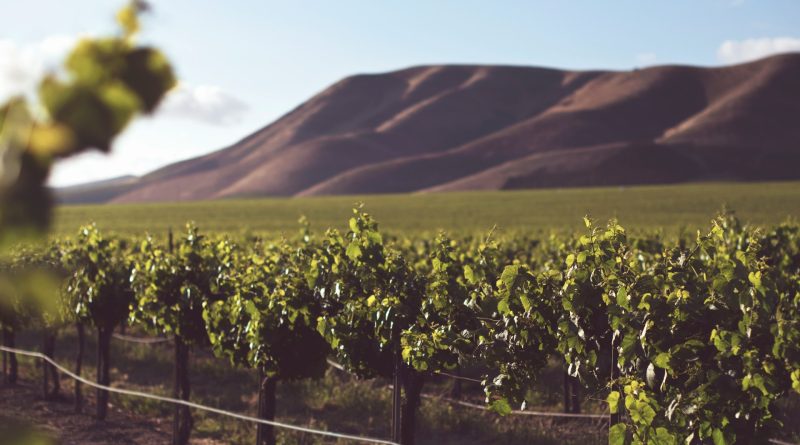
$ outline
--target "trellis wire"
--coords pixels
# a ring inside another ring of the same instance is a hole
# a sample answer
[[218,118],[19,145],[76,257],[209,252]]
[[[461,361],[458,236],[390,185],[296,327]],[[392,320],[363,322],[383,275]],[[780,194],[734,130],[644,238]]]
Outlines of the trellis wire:
[[55,367],[64,374],[80,382],[89,386],[114,393],[150,399],[170,403],[182,405],[192,408],[238,419],[306,433],[313,434],[366,443],[389,445],[400,445],[392,441],[368,437],[351,435],[293,425],[275,421],[271,421],[194,403],[187,401],[136,391],[116,388],[98,384],[73,373],[42,353],[0,346],[0,351],[42,359]]
[[[604,419],[608,418],[608,414],[587,414],[565,413],[548,412],[519,410],[515,410],[510,413],[516,415],[521,415],[541,417],[577,418],[594,419]],[[486,406],[471,403],[450,398],[437,396],[428,394],[421,394],[421,397],[432,399],[443,400],[447,402],[470,408],[477,409],[484,411],[490,411]],[[348,372],[341,364],[329,359],[328,364],[332,367],[347,374]],[[455,378],[456,376],[442,374],[446,376]],[[391,388],[391,385],[386,386]]]
[[142,344],[154,344],[168,342],[172,339],[160,337],[146,337],[148,338],[130,336],[117,333],[113,333],[113,338],[127,342],[137,343]]
[[[389,445],[401,445],[395,442],[381,439],[351,435],[315,429],[252,417],[182,400],[136,391],[110,387],[95,383],[73,373],[42,353],[0,346],[0,351],[42,359],[51,364],[64,374],[86,385],[111,392],[126,395],[152,399],[159,401],[183,405],[192,408],[251,422],[264,424],[296,431],[361,442]],[[602,419],[608,418],[608,414],[584,414],[529,411],[515,410],[510,414],[542,417],[581,418]],[[425,398],[442,400],[462,406],[485,411],[489,411],[488,407],[454,399],[427,394],[421,394]],[[329,365],[341,371],[347,372],[344,367],[332,360],[328,360]],[[770,443],[777,445],[798,445],[775,439],[768,439]],[[167,339],[158,339],[154,343],[169,340]],[[127,338],[117,337],[129,341]]]

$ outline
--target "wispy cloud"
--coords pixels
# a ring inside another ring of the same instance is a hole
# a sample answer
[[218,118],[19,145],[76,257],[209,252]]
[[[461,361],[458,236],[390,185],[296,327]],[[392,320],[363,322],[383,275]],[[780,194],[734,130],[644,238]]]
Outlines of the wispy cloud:
[[[58,71],[61,63],[80,36],[53,35],[36,42],[23,43],[8,39],[0,39],[0,103],[9,97],[21,94],[30,95],[34,93],[39,81],[46,73]],[[194,85],[182,83],[169,94],[162,106],[159,114],[178,117],[215,125],[235,124],[241,120],[248,107],[243,101],[214,85]]]
[[773,38],[754,38],[736,41],[737,40],[728,40],[722,43],[717,51],[717,57],[719,61],[726,63],[737,63],[750,61],[771,55],[788,52],[800,51],[800,38],[788,37],[775,37]]
[[159,114],[185,118],[216,125],[227,125],[239,123],[249,107],[246,103],[229,93],[216,86],[210,85],[191,85],[182,83],[170,93],[160,109]]
[[74,36],[53,35],[37,42],[23,43],[7,39],[0,39],[0,101],[17,94],[29,94],[33,92],[38,82],[46,72],[56,70],[62,60],[78,38]]

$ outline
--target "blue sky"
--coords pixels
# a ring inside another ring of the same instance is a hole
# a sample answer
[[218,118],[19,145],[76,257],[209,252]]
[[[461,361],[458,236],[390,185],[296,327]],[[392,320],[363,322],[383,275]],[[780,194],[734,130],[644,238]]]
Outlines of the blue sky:
[[[599,68],[624,70],[640,66],[677,63],[710,66],[738,62],[777,52],[800,51],[800,0],[567,0],[535,1],[412,0],[397,1],[367,0],[289,1],[153,0],[154,12],[145,18],[144,41],[159,45],[174,62],[182,83],[159,114],[134,124],[116,145],[112,156],[88,155],[59,165],[51,182],[60,186],[129,173],[141,174],[166,163],[224,147],[277,118],[338,79],[354,73],[379,72],[420,64],[461,63],[536,65],[575,69]],[[21,77],[35,78],[54,65],[78,35],[98,35],[114,31],[113,14],[122,2],[107,0],[0,0],[6,5],[0,18],[0,97],[32,86]]]

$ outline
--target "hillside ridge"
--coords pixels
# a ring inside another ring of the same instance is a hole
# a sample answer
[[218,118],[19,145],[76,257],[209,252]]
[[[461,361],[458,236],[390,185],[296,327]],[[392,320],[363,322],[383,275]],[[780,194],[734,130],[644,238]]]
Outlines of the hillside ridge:
[[274,121],[224,149],[162,167],[146,175],[103,190],[104,184],[66,189],[58,193],[61,202],[132,202],[197,200],[249,196],[308,196],[315,195],[459,191],[466,190],[693,182],[715,180],[742,181],[800,179],[800,53],[787,53],[743,64],[722,67],[660,66],[624,71],[571,71],[525,66],[459,65],[417,66],[380,74],[361,74],[342,79]]

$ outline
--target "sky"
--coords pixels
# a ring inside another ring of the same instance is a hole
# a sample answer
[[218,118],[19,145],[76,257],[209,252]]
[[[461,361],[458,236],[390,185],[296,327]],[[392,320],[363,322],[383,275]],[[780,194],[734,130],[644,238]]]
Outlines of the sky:
[[[159,46],[173,62],[180,81],[154,116],[138,120],[116,141],[111,156],[92,153],[58,163],[49,182],[61,186],[131,174],[140,175],[169,163],[226,147],[280,117],[319,91],[351,74],[382,72],[416,65],[449,63],[526,65],[573,69],[626,69],[664,64],[716,66],[747,61],[775,53],[800,50],[800,0],[422,0],[257,0],[150,0],[154,10],[144,18],[141,42]],[[13,94],[33,94],[37,79],[57,66],[79,36],[96,36],[117,32],[112,16],[124,2],[113,0],[0,0],[0,101]]]

